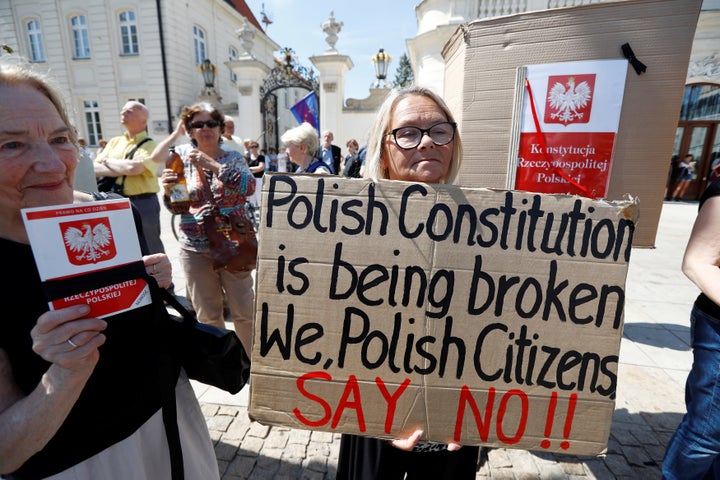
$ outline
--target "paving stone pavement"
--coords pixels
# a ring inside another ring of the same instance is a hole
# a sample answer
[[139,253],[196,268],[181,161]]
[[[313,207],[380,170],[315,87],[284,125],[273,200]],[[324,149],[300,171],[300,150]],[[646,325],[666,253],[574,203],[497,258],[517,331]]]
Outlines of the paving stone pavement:
[[[606,479],[661,479],[660,468],[666,444],[684,413],[683,388],[692,360],[689,338],[689,313],[698,290],[680,271],[681,258],[697,211],[697,203],[665,202],[654,249],[633,248],[626,287],[625,326],[621,342],[616,405],[606,454],[599,457],[580,457],[502,448],[490,449],[477,472],[477,479],[551,479],[555,480]],[[266,426],[250,421],[247,415],[248,386],[236,396],[193,382],[214,442],[222,480],[275,479],[331,480],[335,478],[340,435],[330,433]],[[177,245],[170,228],[171,216],[163,211],[162,221],[163,241],[174,266],[176,293],[184,296],[185,284],[178,260]]]

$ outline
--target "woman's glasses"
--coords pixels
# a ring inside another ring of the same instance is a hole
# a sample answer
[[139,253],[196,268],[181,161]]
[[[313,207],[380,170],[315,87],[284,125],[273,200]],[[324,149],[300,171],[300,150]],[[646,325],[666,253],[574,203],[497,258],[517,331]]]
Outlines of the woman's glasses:
[[214,128],[219,126],[219,122],[218,122],[214,120],[209,120],[207,121],[195,121],[190,123],[190,127],[194,129],[202,129],[205,125],[209,128]]
[[456,122],[442,122],[432,126],[427,129],[422,129],[418,127],[408,126],[397,128],[386,134],[392,135],[397,147],[407,150],[415,148],[421,143],[423,135],[427,134],[435,145],[440,146],[447,145],[453,140],[457,126]]

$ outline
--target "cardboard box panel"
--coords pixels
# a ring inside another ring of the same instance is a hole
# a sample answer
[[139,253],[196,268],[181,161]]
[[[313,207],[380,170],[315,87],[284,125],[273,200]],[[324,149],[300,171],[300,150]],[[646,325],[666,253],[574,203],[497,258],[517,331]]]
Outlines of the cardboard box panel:
[[527,65],[572,61],[623,58],[621,45],[628,42],[638,59],[648,67],[641,76],[629,67],[607,199],[620,199],[629,193],[643,204],[643,215],[634,238],[634,246],[653,246],[656,234],[693,39],[702,0],[633,0],[541,11],[475,21],[459,27],[444,48],[443,55],[446,61],[445,84],[445,99],[457,115],[465,149],[465,157],[460,176],[461,185],[505,188],[507,177],[510,137],[513,125],[513,101],[517,68]]

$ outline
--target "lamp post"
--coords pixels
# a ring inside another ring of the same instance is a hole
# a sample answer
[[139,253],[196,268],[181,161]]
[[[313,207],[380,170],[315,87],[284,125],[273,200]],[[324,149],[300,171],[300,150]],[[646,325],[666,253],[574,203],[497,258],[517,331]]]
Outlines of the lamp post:
[[199,68],[202,74],[205,86],[203,93],[204,96],[214,96],[218,94],[215,91],[214,83],[216,77],[217,69],[212,63],[209,59],[205,59],[200,65]]
[[383,48],[380,48],[379,50],[371,59],[374,64],[376,73],[376,80],[373,85],[374,88],[389,88],[386,81],[389,63],[390,63],[392,59],[390,55],[385,52]]

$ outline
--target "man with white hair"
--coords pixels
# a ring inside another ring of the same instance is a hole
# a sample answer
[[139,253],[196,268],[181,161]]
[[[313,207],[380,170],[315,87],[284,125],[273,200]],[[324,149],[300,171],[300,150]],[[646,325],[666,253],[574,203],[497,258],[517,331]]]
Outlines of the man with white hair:
[[340,148],[332,143],[334,139],[333,133],[328,130],[323,131],[321,136],[320,147],[315,154],[315,158],[322,160],[330,167],[331,172],[335,174],[340,173],[340,169],[342,157]]
[[150,158],[156,144],[147,134],[147,127],[149,112],[146,106],[137,101],[128,101],[121,110],[121,123],[126,130],[123,135],[110,139],[104,149],[95,157],[94,168],[96,177],[116,177],[114,191],[130,199],[132,204],[138,211],[141,217],[144,235],[150,253],[166,253],[160,237],[160,206],[157,195],[159,188],[157,177],[158,165]]
[[239,152],[243,154],[246,152],[242,144],[242,139],[234,135],[235,129],[235,123],[233,117],[229,115],[225,115],[224,118],[225,128],[222,136],[223,148]]

